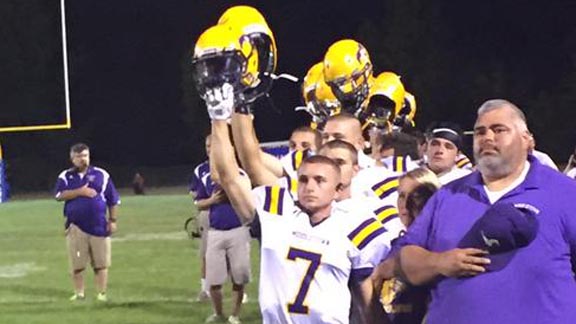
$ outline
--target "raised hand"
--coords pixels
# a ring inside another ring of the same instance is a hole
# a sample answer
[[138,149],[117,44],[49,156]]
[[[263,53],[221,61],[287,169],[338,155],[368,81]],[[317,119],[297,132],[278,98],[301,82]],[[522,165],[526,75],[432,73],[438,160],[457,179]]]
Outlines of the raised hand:
[[216,88],[208,90],[205,99],[207,106],[208,114],[212,120],[227,120],[231,118],[232,113],[234,110],[234,90],[232,85],[228,83],[224,83],[221,88]]

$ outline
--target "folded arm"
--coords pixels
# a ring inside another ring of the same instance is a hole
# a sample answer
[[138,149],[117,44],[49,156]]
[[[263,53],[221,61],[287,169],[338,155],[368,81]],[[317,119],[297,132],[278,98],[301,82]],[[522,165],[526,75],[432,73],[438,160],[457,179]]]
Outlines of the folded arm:
[[92,198],[96,196],[97,192],[93,189],[89,187],[88,188],[88,184],[85,184],[85,185],[76,189],[66,190],[61,191],[56,194],[55,199],[58,201],[66,201],[74,199],[80,197],[85,197]]
[[443,252],[432,252],[416,245],[407,245],[400,250],[399,259],[399,275],[413,285],[420,285],[428,283],[440,276],[453,277],[468,277],[477,275],[486,272],[485,266],[490,263],[490,259],[486,258],[486,251],[473,248],[459,249],[454,249]]

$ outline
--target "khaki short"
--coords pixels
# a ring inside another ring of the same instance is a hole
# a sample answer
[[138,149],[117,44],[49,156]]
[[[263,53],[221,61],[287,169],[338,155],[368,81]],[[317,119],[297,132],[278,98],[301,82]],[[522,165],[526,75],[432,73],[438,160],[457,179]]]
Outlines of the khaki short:
[[110,237],[100,237],[91,235],[84,232],[72,223],[66,231],[66,241],[71,269],[72,271],[85,269],[89,260],[93,269],[98,269],[107,268],[111,266],[111,244]]
[[200,234],[200,240],[201,238],[200,245],[200,257],[201,259],[205,258],[206,254],[207,242],[207,235],[209,227],[209,211],[205,210],[207,211],[199,211],[198,216],[198,223]]
[[249,230],[245,225],[241,227],[229,230],[223,231],[212,229],[208,231],[207,249],[206,258],[206,281],[209,286],[222,285],[226,282],[229,273],[233,283],[239,285],[249,284],[251,276],[250,253],[250,238]]

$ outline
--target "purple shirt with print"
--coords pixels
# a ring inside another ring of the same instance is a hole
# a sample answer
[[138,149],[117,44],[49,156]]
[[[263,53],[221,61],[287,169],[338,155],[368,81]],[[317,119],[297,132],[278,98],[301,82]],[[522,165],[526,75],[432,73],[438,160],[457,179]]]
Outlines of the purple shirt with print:
[[[456,278],[438,277],[432,290],[432,301],[429,306],[427,323],[503,323],[558,323],[567,324],[574,323],[576,318],[576,283],[572,266],[576,258],[576,184],[560,173],[539,163],[534,157],[529,156],[530,169],[524,181],[497,201],[529,205],[538,211],[539,230],[535,240],[526,247],[517,250],[509,264],[502,270],[492,271],[467,278]],[[400,246],[417,245],[433,252],[442,252],[456,248],[464,235],[491,205],[484,189],[481,174],[477,171],[443,187],[430,199],[405,236],[400,239]]]
[[66,229],[71,224],[75,224],[83,231],[91,235],[103,237],[108,236],[106,215],[108,207],[120,204],[119,195],[108,173],[104,170],[97,167],[89,166],[84,177],[74,168],[61,172],[57,180],[55,191],[57,197],[62,191],[78,189],[86,184],[97,192],[96,196],[92,198],[84,197],[79,197],[66,201],[64,205],[64,215],[67,219],[66,224]]
[[[230,230],[242,226],[240,221],[232,206],[228,201],[210,206],[209,213],[210,228],[218,230]],[[195,200],[205,199],[209,198],[216,190],[222,190],[222,188],[212,180],[209,173],[205,173],[201,180],[201,185],[197,187]],[[241,171],[241,174],[246,174]]]

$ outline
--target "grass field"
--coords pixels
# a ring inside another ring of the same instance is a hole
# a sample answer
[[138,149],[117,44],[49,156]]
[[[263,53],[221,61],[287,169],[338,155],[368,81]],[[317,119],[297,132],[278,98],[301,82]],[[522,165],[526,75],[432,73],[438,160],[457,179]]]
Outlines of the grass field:
[[[86,273],[87,299],[79,303],[72,303],[67,300],[72,295],[63,232],[62,204],[54,201],[47,196],[13,200],[5,204],[0,204],[0,323],[174,323],[203,323],[205,318],[211,314],[211,304],[194,302],[199,286],[198,240],[189,240],[183,229],[184,221],[193,213],[190,198],[184,190],[156,190],[145,196],[123,195],[117,232],[113,238],[113,254],[108,293],[109,303],[96,303],[92,272]],[[245,305],[241,318],[244,323],[260,323],[257,299],[258,257],[257,241],[253,241],[252,258],[254,281],[248,287],[250,302]],[[231,309],[230,290],[228,285],[225,289],[225,310]]]

